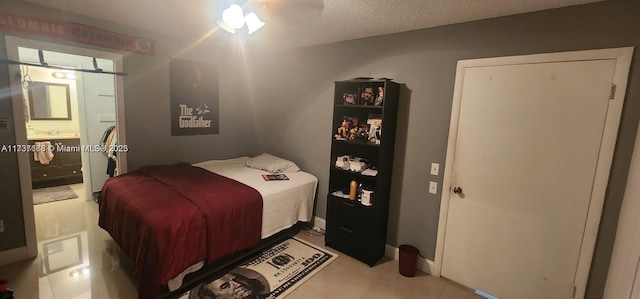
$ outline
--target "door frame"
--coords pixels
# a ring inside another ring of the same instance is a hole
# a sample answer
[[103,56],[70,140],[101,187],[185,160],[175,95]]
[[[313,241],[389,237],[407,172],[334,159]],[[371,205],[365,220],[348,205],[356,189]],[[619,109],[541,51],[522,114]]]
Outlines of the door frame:
[[628,298],[640,298],[640,239],[636,238],[640,224],[637,220],[637,216],[640,211],[640,187],[637,183],[640,179],[640,126],[636,133],[636,137],[620,213],[618,221],[615,240],[610,264],[604,291],[604,298],[609,299]]
[[[0,264],[6,264],[23,260],[37,256],[37,242],[32,194],[29,153],[18,153],[18,161],[20,186],[26,243],[24,247],[15,248],[6,252],[0,252]],[[23,38],[6,35],[5,40],[8,59],[19,60],[18,53],[18,47],[25,47],[57,52],[93,57],[107,59],[114,61],[116,72],[123,72],[123,58],[122,54],[111,52],[90,49]],[[10,82],[16,140],[16,144],[27,144],[27,135],[22,101],[22,90],[19,81],[11,77]],[[118,141],[126,145],[124,103],[124,79],[120,76],[116,76],[115,80],[116,104],[116,118],[118,126]],[[127,173],[127,162],[126,153],[118,154],[118,165],[119,173]],[[10,75],[20,72],[19,65],[8,65]]]
[[442,188],[434,264],[433,275],[440,276],[443,262],[444,246],[449,210],[453,172],[453,164],[456,147],[459,118],[465,72],[466,68],[525,64],[530,64],[592,60],[616,60],[613,82],[616,86],[615,96],[609,103],[598,160],[584,234],[574,283],[576,287],[575,298],[580,298],[584,297],[602,211],[621,115],[624,100],[627,86],[628,76],[634,48],[630,47],[606,49],[564,52],[477,59],[465,60],[458,61],[457,66],[445,166]]

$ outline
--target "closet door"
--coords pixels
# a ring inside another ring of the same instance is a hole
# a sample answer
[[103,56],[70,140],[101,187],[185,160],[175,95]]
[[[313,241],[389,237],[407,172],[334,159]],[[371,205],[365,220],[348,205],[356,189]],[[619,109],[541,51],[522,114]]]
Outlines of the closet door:
[[476,65],[463,69],[458,82],[461,91],[455,125],[455,150],[452,154],[452,168],[449,172],[451,189],[444,191],[449,198],[442,270],[442,276],[500,298],[571,298],[584,292],[591,256],[595,240],[585,229],[597,229],[599,213],[588,221],[590,212],[601,210],[609,172],[623,98],[609,100],[617,63],[615,59],[528,61]]

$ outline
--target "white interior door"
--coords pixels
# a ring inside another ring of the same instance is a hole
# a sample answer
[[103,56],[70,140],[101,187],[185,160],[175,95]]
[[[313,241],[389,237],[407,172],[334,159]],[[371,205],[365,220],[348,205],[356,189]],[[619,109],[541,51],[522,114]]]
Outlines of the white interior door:
[[[572,298],[579,261],[594,185],[608,112],[610,90],[616,69],[616,59],[600,60],[518,64],[466,68],[464,73],[451,182],[450,195],[442,264],[442,275],[471,288],[480,290],[500,298]],[[460,187],[462,191],[455,195],[453,187]]]

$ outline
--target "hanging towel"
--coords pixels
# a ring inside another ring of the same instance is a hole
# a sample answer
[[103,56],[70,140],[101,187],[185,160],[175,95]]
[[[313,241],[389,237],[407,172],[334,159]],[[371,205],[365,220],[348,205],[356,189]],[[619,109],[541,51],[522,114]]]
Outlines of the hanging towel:
[[30,121],[30,112],[28,104],[28,100],[25,93],[23,97],[23,109],[25,120],[26,122]]
[[34,160],[41,163],[41,164],[46,165],[50,163],[54,156],[53,151],[52,153],[51,142],[49,141],[44,141],[42,142],[35,142],[36,147],[38,150],[34,152]]

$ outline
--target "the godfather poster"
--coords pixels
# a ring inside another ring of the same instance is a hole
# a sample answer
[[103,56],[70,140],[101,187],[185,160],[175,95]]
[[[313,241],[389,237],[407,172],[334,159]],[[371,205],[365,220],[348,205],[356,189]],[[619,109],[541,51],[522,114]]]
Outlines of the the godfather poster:
[[172,59],[170,62],[170,91],[171,113],[171,136],[194,135],[215,134],[219,134],[219,102],[218,79],[217,67],[214,65],[180,59]]

